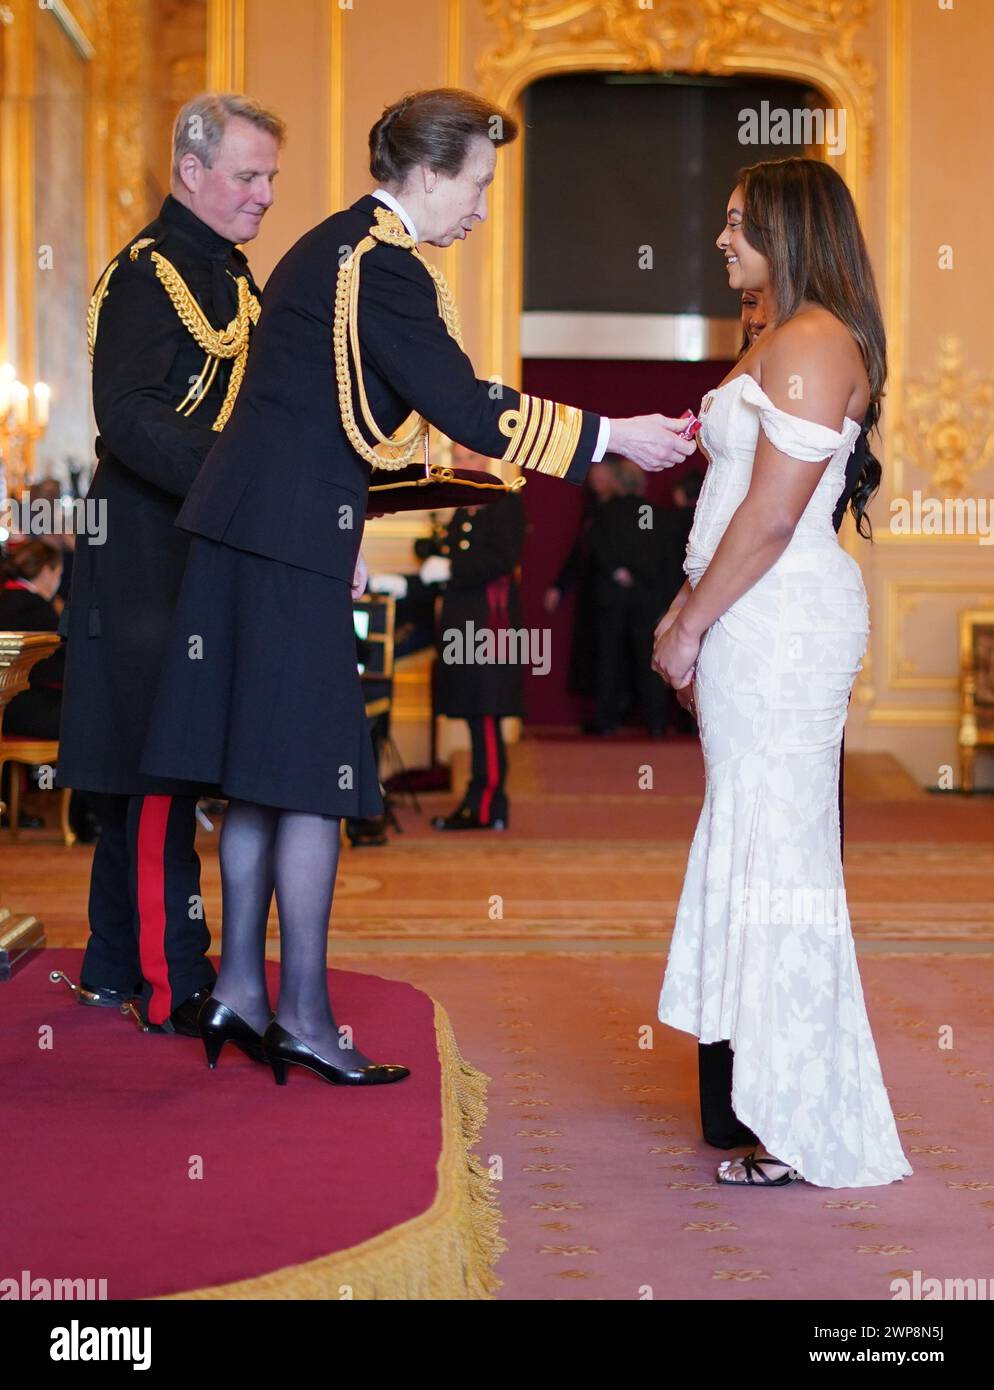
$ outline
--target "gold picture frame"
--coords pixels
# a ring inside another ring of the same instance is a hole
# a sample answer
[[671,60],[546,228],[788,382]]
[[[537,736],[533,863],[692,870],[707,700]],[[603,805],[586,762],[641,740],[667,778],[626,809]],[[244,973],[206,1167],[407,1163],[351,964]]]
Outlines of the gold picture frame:
[[961,786],[964,793],[972,793],[974,789],[974,764],[978,747],[994,747],[994,609],[973,609],[960,612],[960,689],[961,701],[958,743],[960,760]]

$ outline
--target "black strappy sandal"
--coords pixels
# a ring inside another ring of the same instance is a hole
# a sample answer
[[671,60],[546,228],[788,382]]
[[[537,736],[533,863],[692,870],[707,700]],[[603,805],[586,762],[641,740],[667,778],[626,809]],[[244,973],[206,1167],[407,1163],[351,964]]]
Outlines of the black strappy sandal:
[[[786,1165],[771,1156],[757,1157],[753,1154],[749,1154],[738,1160],[725,1160],[728,1165],[736,1161],[741,1162],[745,1173],[745,1180],[730,1179],[721,1175],[725,1164],[719,1166],[717,1182],[724,1185],[741,1186],[753,1185],[760,1186],[784,1186],[803,1179],[797,1170]],[[769,1178],[763,1170],[765,1164],[772,1164],[779,1167],[787,1166],[787,1171],[776,1178]]]

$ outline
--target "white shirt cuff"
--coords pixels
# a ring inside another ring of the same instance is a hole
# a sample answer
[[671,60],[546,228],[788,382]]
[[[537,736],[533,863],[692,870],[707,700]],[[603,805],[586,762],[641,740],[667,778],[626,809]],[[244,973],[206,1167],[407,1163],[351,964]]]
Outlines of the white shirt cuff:
[[594,452],[591,461],[594,463],[602,461],[607,450],[610,439],[610,421],[608,417],[601,417],[599,432]]

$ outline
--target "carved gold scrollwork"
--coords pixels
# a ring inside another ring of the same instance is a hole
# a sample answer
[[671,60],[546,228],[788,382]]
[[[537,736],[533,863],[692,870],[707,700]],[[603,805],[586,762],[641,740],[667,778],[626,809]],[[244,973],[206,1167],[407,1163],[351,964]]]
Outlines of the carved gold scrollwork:
[[[872,156],[876,67],[858,52],[872,0],[482,0],[494,32],[492,43],[481,52],[476,64],[479,87],[500,107],[512,108],[530,82],[550,75],[584,71],[632,72],[677,71],[729,75],[761,74],[808,84],[822,94],[826,107],[845,114],[846,143],[833,153],[833,161],[862,210],[862,189]],[[506,175],[494,188],[485,319],[490,323],[490,368],[508,377],[517,372],[522,254],[520,211],[523,196],[522,153],[512,148],[505,158]]]
[[847,107],[858,131],[864,169],[870,164],[875,70],[857,51],[857,40],[869,9],[869,0],[698,0],[694,5],[677,0],[507,0],[484,0],[484,9],[500,36],[479,59],[477,71],[485,89],[500,100],[512,100],[527,82],[545,73],[596,68],[651,71],[671,68],[719,74],[751,71],[798,77],[823,85],[834,102]]
[[909,379],[906,386],[903,418],[896,432],[895,445],[904,460],[929,477],[937,493],[958,492],[968,485],[971,475],[982,472],[994,459],[994,380],[964,368],[961,340],[950,334],[940,338],[935,367],[928,379]]

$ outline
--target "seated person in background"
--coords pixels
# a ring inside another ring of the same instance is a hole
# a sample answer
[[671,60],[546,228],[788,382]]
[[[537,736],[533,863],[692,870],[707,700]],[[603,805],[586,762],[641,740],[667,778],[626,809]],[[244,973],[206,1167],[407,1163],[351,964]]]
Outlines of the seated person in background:
[[[7,555],[3,568],[3,586],[0,590],[0,630],[28,632],[57,632],[59,623],[57,604],[63,569],[63,549],[46,539],[34,538],[21,543]],[[29,674],[29,687],[14,698],[4,712],[2,731],[5,737],[59,740],[66,647],[62,643],[51,656],[35,664]],[[73,791],[70,800],[69,820],[80,843],[94,843],[99,830],[93,809],[85,793]],[[44,823],[39,817],[21,813],[20,828],[38,828]],[[20,775],[20,768],[7,764],[5,778]]]
[[652,737],[665,733],[665,691],[650,667],[654,628],[661,610],[661,583],[659,511],[644,500],[645,480],[641,471],[621,458],[612,459],[618,481],[618,494],[595,509],[588,532],[594,579],[595,642],[597,652],[596,683],[597,703],[594,718],[584,726],[584,732],[603,735],[612,733],[620,723],[621,688],[627,655],[631,658],[636,691],[643,720]]
[[[31,539],[20,544],[5,560],[3,588],[0,592],[0,630],[26,632],[58,632],[58,615],[53,600],[58,593],[62,575],[62,553],[55,545],[41,539]],[[51,656],[35,664],[29,675],[29,688],[14,697],[3,714],[3,733],[11,737],[58,740],[64,667],[64,646],[60,646]]]
[[32,535],[45,540],[59,551],[62,567],[60,585],[54,600],[57,611],[61,613],[63,605],[69,603],[75,546],[75,534],[68,524],[68,518],[61,514],[63,506],[63,487],[56,479],[46,478],[30,483],[21,498],[30,497],[32,509],[39,503],[43,503],[52,528],[46,523],[43,530],[39,530],[39,521],[36,511],[32,518]]

